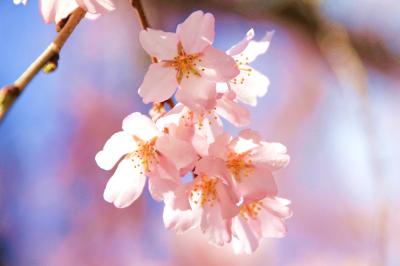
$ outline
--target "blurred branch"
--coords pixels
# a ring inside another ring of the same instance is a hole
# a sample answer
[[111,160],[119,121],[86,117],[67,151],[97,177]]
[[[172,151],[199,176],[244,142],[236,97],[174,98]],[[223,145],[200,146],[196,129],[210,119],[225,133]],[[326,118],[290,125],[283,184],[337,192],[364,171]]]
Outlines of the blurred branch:
[[60,51],[74,30],[86,13],[83,9],[77,8],[70,16],[63,27],[53,41],[45,50],[24,72],[12,85],[8,85],[0,90],[0,121],[3,119],[15,101],[32,79],[43,69],[46,73],[50,73],[56,69]]

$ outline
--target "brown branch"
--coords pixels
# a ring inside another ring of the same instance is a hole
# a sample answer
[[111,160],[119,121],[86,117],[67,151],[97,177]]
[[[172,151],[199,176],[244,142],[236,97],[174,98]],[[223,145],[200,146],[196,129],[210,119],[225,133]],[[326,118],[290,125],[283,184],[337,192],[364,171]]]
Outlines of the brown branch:
[[[12,85],[7,85],[0,90],[0,121],[3,119],[17,98],[31,81],[40,71],[42,69],[46,67],[46,72],[50,72],[55,69],[60,51],[74,30],[86,13],[82,8],[77,8],[69,17],[64,27],[60,31],[53,41],[42,53],[22,74]],[[45,66],[50,62],[52,66]]]

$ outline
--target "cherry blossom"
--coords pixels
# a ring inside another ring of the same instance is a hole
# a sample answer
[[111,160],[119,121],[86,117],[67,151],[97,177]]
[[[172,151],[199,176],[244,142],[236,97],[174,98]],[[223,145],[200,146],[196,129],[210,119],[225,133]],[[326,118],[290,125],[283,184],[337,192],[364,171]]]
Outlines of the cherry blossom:
[[196,11],[189,16],[183,23],[178,25],[175,33],[165,32],[153,29],[141,30],[139,38],[142,46],[148,54],[157,58],[160,62],[151,64],[139,89],[139,93],[145,103],[165,101],[172,96],[178,86],[179,89],[176,95],[176,99],[194,110],[208,109],[215,105],[216,97],[216,82],[226,82],[232,79],[240,73],[233,59],[228,55],[221,51],[216,49],[211,46],[214,40],[214,16],[209,13],[204,13],[201,11]]
[[[88,12],[86,16],[88,18],[94,18],[101,14],[105,13],[114,9],[114,0],[39,0],[40,11],[45,22],[49,23],[53,22],[57,24],[63,19],[69,16],[76,8],[80,7]],[[25,5],[28,0],[14,0],[14,3],[17,4],[23,3]]]
[[267,32],[263,39],[259,41],[254,41],[254,30],[250,28],[243,40],[230,48],[227,52],[227,54],[233,57],[240,71],[239,74],[227,83],[218,83],[218,91],[226,91],[233,90],[237,97],[237,99],[244,103],[254,106],[257,104],[257,97],[261,97],[265,95],[267,91],[270,82],[267,77],[250,66],[248,65],[252,62],[260,55],[266,52],[270,44],[273,32]]
[[229,188],[228,184],[223,177],[224,175],[223,161],[215,158],[206,157],[200,160],[196,165],[194,175],[196,176],[192,182],[169,194],[166,200],[166,206],[164,210],[164,221],[167,228],[173,228],[179,232],[183,232],[197,226],[206,234],[210,242],[220,246],[231,241],[231,218],[235,216],[239,210],[236,204],[236,201]]
[[252,254],[257,248],[262,238],[268,237],[279,238],[285,236],[287,230],[284,221],[292,215],[292,212],[289,208],[290,201],[282,198],[274,197],[268,197],[260,201],[257,201],[241,205],[240,208],[240,213],[232,219],[232,232],[233,236],[232,241],[232,245],[235,253],[241,253]]
[[255,131],[249,130],[242,130],[237,138],[233,138],[226,134],[220,135],[214,143],[210,145],[209,155],[223,159],[230,177],[229,181],[237,195],[245,200],[259,200],[268,195],[275,195],[277,191],[276,185],[273,177],[272,172],[287,165],[289,161],[289,157],[285,146],[279,143],[271,143],[262,141],[260,137]]
[[[139,113],[133,113],[124,119],[122,127],[123,131],[115,133],[106,143],[103,149],[96,156],[96,161],[99,167],[105,170],[110,170],[123,157],[118,166],[114,174],[108,182],[104,194],[104,199],[109,202],[120,208],[127,207],[141,195],[146,181],[146,175],[149,176],[149,183],[150,191],[155,199],[161,200],[164,193],[175,188],[179,179],[179,169],[185,168],[194,163],[196,156],[195,152],[189,144],[168,134],[164,134],[159,131],[151,119]],[[179,156],[180,152],[184,152],[186,156]]]

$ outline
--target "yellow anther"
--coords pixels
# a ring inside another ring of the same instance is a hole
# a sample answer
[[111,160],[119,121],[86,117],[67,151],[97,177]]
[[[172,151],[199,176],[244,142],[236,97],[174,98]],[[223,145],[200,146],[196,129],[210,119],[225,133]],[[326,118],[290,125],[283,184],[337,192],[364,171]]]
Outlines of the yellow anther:
[[[190,54],[186,54],[182,45],[180,41],[178,44],[178,56],[174,57],[174,59],[172,60],[168,60],[164,61],[166,67],[173,67],[177,72],[177,73],[176,77],[179,84],[182,80],[184,76],[187,78],[192,74],[199,77],[201,76],[200,71],[197,66],[197,62],[201,62],[201,58],[200,60],[201,55],[200,53]],[[205,71],[205,69],[201,67],[201,71]]]
[[249,152],[238,154],[231,152],[229,153],[228,154],[228,159],[226,163],[227,167],[237,182],[241,182],[243,176],[246,177],[253,172],[254,168],[254,167],[251,162],[252,162],[251,159],[247,159]]

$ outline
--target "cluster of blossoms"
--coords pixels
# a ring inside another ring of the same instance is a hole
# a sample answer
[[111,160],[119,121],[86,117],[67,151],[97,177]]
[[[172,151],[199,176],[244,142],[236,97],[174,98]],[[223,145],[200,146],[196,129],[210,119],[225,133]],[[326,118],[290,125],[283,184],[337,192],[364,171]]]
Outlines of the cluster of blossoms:
[[[181,233],[199,226],[211,243],[221,245],[231,242],[236,253],[250,253],[254,251],[263,237],[282,237],[286,232],[284,220],[290,216],[289,201],[276,196],[277,189],[273,176],[273,172],[287,165],[289,161],[285,146],[279,143],[264,142],[254,130],[242,130],[238,136],[233,137],[223,130],[221,117],[238,127],[246,126],[250,121],[249,112],[241,104],[257,105],[257,98],[266,94],[269,83],[267,77],[248,65],[259,55],[267,51],[272,33],[267,33],[262,41],[253,41],[254,31],[250,30],[243,40],[225,52],[215,49],[212,45],[214,38],[214,16],[197,10],[178,26],[175,33],[149,29],[140,31],[140,41],[145,51],[151,56],[157,58],[157,62],[150,65],[139,90],[139,94],[145,103],[160,103],[174,96],[178,103],[168,112],[156,104],[152,111],[152,118],[136,112],[124,118],[121,131],[114,134],[96,156],[96,162],[102,169],[109,170],[119,161],[115,174],[108,181],[104,194],[105,200],[120,208],[127,207],[141,195],[148,177],[149,192],[155,200],[163,201],[165,205],[163,217],[166,227]],[[191,175],[191,182],[182,182],[186,175]]]
[[[250,115],[244,104],[255,106],[258,98],[266,94],[269,83],[268,78],[248,65],[268,49],[272,33],[267,33],[261,41],[254,41],[254,30],[249,30],[243,40],[224,52],[212,47],[214,39],[214,18],[212,14],[195,11],[172,33],[151,29],[141,30],[139,38],[144,50],[157,61],[150,65],[138,92],[145,103],[154,103],[149,116],[136,112],[126,117],[122,123],[122,131],[113,134],[95,158],[98,166],[105,170],[111,170],[118,164],[104,191],[104,199],[119,208],[129,207],[142,193],[147,179],[150,193],[154,199],[165,203],[163,218],[165,226],[180,233],[199,227],[212,243],[220,246],[231,242],[236,253],[253,253],[263,237],[281,237],[287,232],[283,221],[291,216],[288,200],[277,197],[277,188],[274,181],[273,172],[287,165],[289,161],[285,146],[279,143],[263,141],[257,132],[247,129],[243,130],[235,137],[224,131],[221,117],[237,127],[246,127],[250,122]],[[45,21],[58,23],[79,6],[87,12],[87,16],[92,17],[114,9],[113,0],[40,0],[40,9]],[[177,102],[168,112],[164,105],[165,101],[173,102],[173,96]],[[26,4],[27,0],[13,0],[17,4]],[[191,182],[184,182],[189,176]]]

